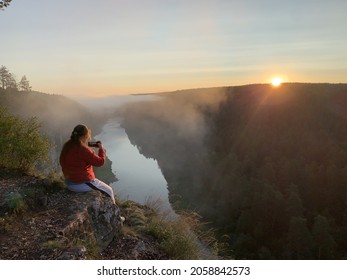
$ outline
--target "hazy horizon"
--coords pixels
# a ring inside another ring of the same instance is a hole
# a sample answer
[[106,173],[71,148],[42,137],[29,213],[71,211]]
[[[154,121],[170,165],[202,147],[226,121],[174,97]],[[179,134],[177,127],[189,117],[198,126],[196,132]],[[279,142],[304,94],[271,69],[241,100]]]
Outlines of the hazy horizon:
[[347,7],[347,1],[335,0],[277,1],[273,0],[217,1],[161,1],[157,0],[139,1],[104,1],[98,4],[91,0],[61,1],[25,1],[13,0],[10,6],[0,13],[0,23],[3,27],[0,49],[0,65],[6,66],[18,79],[26,74],[34,90],[68,96],[103,96],[166,92],[185,89],[232,86],[270,82],[274,77],[279,76],[285,82],[334,83],[347,83],[347,75],[347,36],[345,30],[347,19],[344,14]]

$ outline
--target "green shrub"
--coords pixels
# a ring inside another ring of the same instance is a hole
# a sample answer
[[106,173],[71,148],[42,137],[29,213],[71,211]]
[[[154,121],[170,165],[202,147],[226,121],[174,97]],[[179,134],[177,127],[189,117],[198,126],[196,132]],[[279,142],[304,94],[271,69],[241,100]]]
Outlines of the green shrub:
[[7,200],[7,206],[10,211],[17,214],[23,212],[27,209],[27,205],[23,197],[20,193],[16,192],[9,194]]
[[50,146],[47,136],[42,136],[39,130],[41,127],[36,118],[30,118],[26,120],[22,120],[14,116],[9,115],[4,107],[0,107],[0,167],[17,168],[26,171],[30,171],[36,168],[41,164],[48,161]]

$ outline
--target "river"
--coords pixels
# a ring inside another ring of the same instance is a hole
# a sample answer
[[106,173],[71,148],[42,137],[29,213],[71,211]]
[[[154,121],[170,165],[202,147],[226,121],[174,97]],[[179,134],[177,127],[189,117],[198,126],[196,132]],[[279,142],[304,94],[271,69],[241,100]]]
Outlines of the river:
[[[121,126],[121,119],[111,119],[104,125],[101,133],[94,138],[102,141],[108,157],[112,162],[112,170],[116,175],[119,180],[111,185],[115,192],[120,198],[132,200],[142,204],[150,203],[154,202],[158,206],[160,211],[166,214],[168,218],[173,219],[177,217],[177,215],[172,208],[169,201],[167,183],[160,169],[156,160],[144,157],[138,150],[136,146],[132,145],[125,131]],[[200,258],[205,259],[216,259],[216,257],[210,248],[203,244],[196,238],[195,234],[191,233],[199,249]]]
[[[125,131],[121,126],[122,118],[112,118],[103,127],[101,133],[95,136],[95,140],[101,140],[106,151],[107,156],[112,162],[112,170],[119,180],[111,185],[116,195],[123,199],[129,199],[137,202],[141,204],[151,203],[157,206],[161,213],[165,214],[168,219],[177,219],[177,215],[173,209],[168,199],[169,195],[167,183],[156,160],[151,158],[147,158],[140,153],[136,146],[132,145]],[[108,105],[112,104],[114,109],[130,102],[142,102],[155,100],[158,97],[148,96],[123,97],[118,107],[114,102],[115,98]],[[199,241],[197,237],[191,232],[199,249],[200,258],[205,259],[214,259],[218,258],[214,254],[211,249]]]
[[123,199],[129,199],[137,202],[141,204],[154,203],[163,212],[165,212],[171,216],[175,215],[168,198],[168,190],[167,183],[160,169],[156,160],[144,157],[139,151],[136,146],[132,145],[125,131],[121,126],[121,118],[110,119],[103,127],[101,133],[95,136],[95,140],[101,140],[106,151],[107,156],[112,162],[112,170],[119,180],[111,185],[114,190],[116,195]]

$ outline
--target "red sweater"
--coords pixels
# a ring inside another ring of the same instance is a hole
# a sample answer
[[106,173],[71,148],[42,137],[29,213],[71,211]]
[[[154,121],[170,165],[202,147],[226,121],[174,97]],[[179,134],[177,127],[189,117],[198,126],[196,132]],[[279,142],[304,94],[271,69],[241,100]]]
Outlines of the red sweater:
[[105,152],[103,149],[99,149],[98,155],[91,149],[86,146],[74,146],[67,154],[64,159],[60,162],[65,179],[71,182],[76,183],[80,183],[88,181],[95,179],[95,175],[93,170],[93,166],[99,167],[103,165],[105,161]]

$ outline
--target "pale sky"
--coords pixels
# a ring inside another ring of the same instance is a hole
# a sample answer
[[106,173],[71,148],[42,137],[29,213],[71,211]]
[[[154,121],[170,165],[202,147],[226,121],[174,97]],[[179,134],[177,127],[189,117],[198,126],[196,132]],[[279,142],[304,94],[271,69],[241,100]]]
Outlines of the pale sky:
[[10,6],[0,13],[0,65],[4,65],[19,79],[25,74],[34,90],[65,95],[96,96],[167,91],[180,89],[248,84],[269,82],[272,77],[279,75],[287,82],[347,82],[347,0],[162,0],[29,0],[13,0]]

